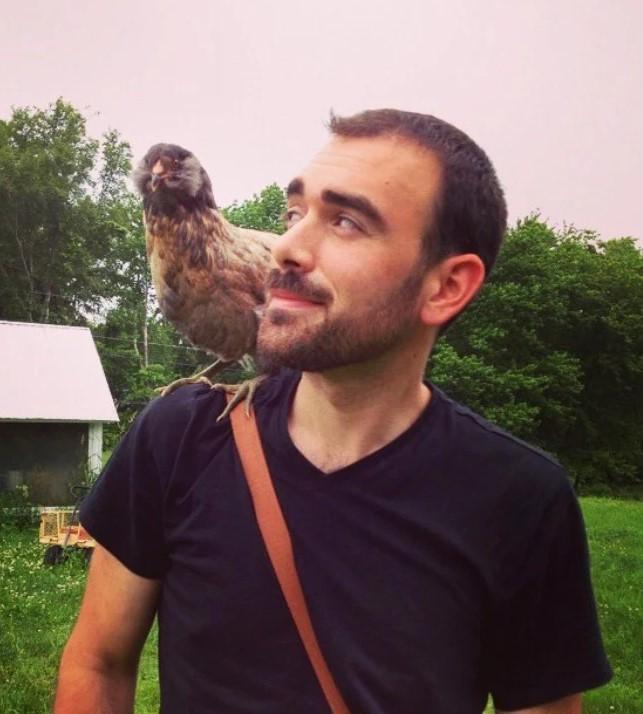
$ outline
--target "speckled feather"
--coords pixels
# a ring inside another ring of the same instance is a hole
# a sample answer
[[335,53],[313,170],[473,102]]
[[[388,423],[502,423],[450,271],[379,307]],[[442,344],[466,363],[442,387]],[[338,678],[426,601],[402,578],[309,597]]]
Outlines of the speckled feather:
[[254,352],[257,327],[256,308],[264,302],[264,287],[270,260],[270,252],[267,235],[233,226],[212,209],[190,213],[184,208],[176,217],[154,216],[147,222],[147,248],[150,267],[159,304],[164,315],[191,343],[226,360],[235,360]]
[[[220,214],[215,205],[209,178],[192,153],[178,146],[162,144],[152,147],[135,172],[133,178],[144,199],[147,253],[158,301],[163,314],[193,345],[206,350],[225,360],[236,360],[254,352],[258,322],[256,310],[265,301],[264,287],[270,264],[270,244],[274,234],[233,226]],[[156,193],[152,188],[152,167],[160,161],[169,181]]]

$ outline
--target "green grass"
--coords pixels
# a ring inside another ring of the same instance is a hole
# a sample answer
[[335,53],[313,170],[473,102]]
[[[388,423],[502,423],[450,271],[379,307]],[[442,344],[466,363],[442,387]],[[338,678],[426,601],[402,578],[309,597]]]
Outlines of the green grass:
[[643,713],[643,502],[595,498],[581,498],[589,538],[594,586],[605,645],[614,671],[614,677],[611,684],[586,694],[585,712],[589,714],[608,712],[628,714]]
[[[37,529],[18,530],[0,527],[0,651],[0,713],[5,714],[45,714],[51,711],[60,654],[73,626],[83,592],[86,575],[86,565],[81,551],[70,549],[68,560],[56,567],[43,567],[42,559],[45,546],[39,545]],[[159,711],[156,661],[157,636],[155,626],[144,649],[140,667],[136,710],[137,714],[146,714]]]
[[[81,552],[73,552],[65,563],[54,568],[41,566],[44,547],[38,544],[36,530],[19,531],[0,527],[0,696],[0,713],[5,714],[41,714],[50,713],[60,653],[73,625],[84,586],[86,571]],[[643,620],[641,596],[643,589],[643,502],[593,498],[583,498],[582,503],[589,533],[594,584],[605,642],[616,675],[610,685],[585,695],[585,714],[638,714],[643,711]],[[137,714],[157,713],[159,705],[156,668],[156,628],[145,647],[140,668],[136,710]]]

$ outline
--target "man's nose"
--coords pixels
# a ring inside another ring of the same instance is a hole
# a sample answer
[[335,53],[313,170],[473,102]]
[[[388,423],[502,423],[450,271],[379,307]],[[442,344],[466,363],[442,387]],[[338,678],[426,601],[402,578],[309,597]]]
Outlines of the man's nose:
[[305,216],[293,225],[283,234],[275,239],[272,245],[272,257],[282,269],[288,268],[308,272],[314,268],[317,243],[317,232],[310,216]]

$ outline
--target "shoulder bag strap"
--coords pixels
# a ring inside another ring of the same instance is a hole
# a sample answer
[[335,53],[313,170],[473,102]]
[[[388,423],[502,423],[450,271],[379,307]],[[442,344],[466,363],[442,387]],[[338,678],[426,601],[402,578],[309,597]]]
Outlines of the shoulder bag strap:
[[247,416],[240,403],[230,414],[234,438],[249,487],[259,527],[280,586],[306,651],[327,701],[333,714],[350,714],[348,709],[336,685],[319,646],[313,627],[295,564],[290,536],[284,517],[273,486],[263,451],[254,415]]

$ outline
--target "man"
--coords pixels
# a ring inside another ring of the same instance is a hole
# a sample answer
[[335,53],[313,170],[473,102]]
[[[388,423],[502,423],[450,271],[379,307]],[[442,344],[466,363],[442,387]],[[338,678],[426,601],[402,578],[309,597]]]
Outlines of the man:
[[[520,442],[449,399],[421,378],[437,334],[475,297],[495,259],[505,227],[506,211],[501,189],[486,155],[458,129],[430,116],[383,110],[331,121],[332,140],[288,187],[287,231],[273,245],[275,263],[258,339],[258,356],[265,369],[277,373],[259,389],[254,406],[270,471],[293,541],[296,562],[317,637],[336,682],[352,714],[467,714],[483,710],[489,692],[499,710],[547,714],[580,712],[580,693],[610,678],[597,627],[582,519],[567,476],[549,456]],[[162,711],[315,714],[329,711],[291,619],[264,549],[228,422],[216,423],[222,395],[198,384],[151,403],[128,433],[84,506],[80,518],[98,541],[79,618],[63,656],[55,712],[131,712],[139,652],[158,608]]]

